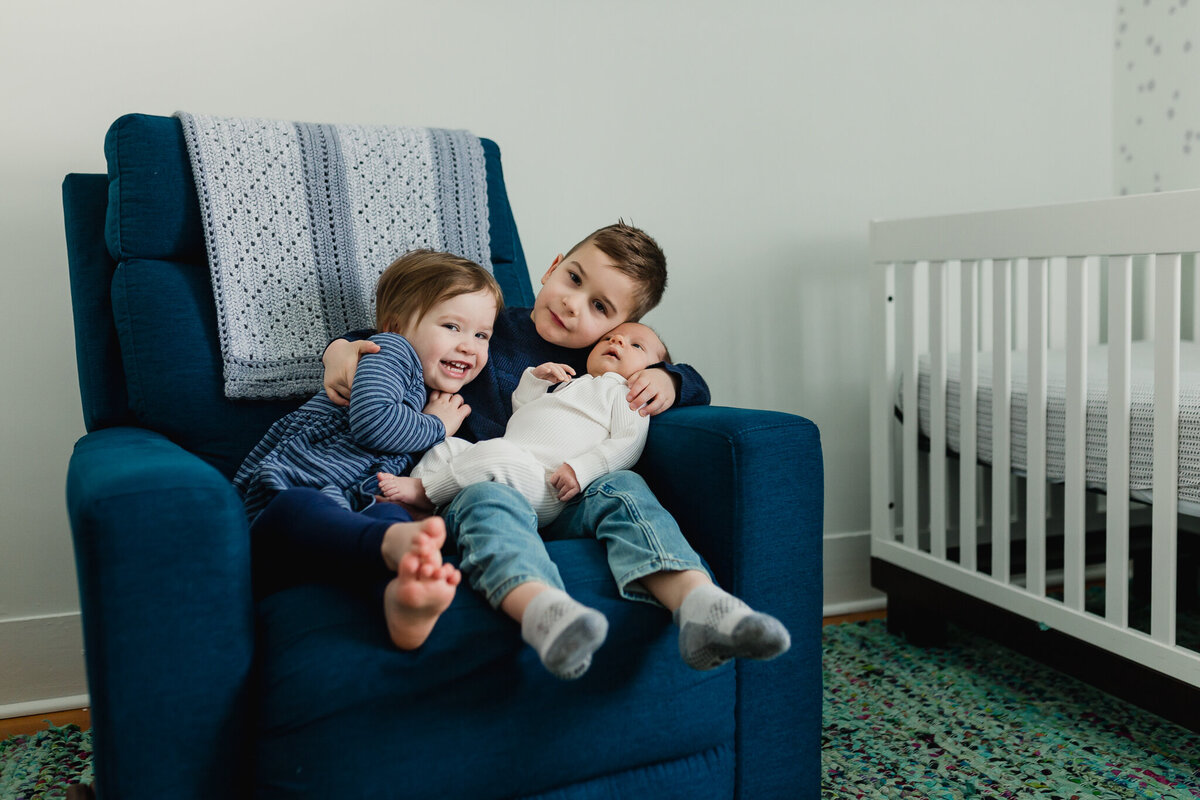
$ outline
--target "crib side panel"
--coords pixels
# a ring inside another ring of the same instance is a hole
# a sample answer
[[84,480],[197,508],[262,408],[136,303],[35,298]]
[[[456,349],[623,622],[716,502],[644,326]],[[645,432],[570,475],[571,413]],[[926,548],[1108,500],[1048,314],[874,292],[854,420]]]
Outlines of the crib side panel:
[[[875,336],[872,364],[872,556],[1017,613],[1162,672],[1180,676],[1200,689],[1200,654],[1177,644],[1179,535],[1177,524],[1180,332],[1200,341],[1200,276],[1190,272],[1200,240],[1200,193],[1196,191],[871,224]],[[1153,508],[1130,504],[1131,371],[1138,339],[1154,341]],[[1144,577],[1149,563],[1150,621],[1144,630],[1131,624],[1131,580]],[[1099,344],[1108,348],[1093,377],[1089,373],[1090,355]],[[1107,586],[1098,609],[1088,587]],[[1149,558],[1135,561],[1134,550],[1148,540]],[[1097,436],[1107,448],[1098,459],[1090,449]]]

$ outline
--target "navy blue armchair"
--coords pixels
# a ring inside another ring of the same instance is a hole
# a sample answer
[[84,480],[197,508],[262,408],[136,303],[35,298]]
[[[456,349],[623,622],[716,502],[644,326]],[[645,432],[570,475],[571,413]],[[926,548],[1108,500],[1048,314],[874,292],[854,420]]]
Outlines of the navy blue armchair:
[[[785,622],[793,637],[793,649],[772,663],[731,663],[709,673],[687,669],[677,653],[676,630],[663,610],[619,599],[598,542],[577,540],[549,544],[571,594],[609,616],[611,633],[582,680],[562,683],[549,675],[513,624],[464,586],[425,646],[407,653],[391,647],[378,609],[332,585],[301,585],[257,599],[252,592],[248,523],[229,477],[269,424],[296,403],[232,401],[223,396],[220,355],[199,210],[181,131],[172,118],[132,115],[116,120],[105,141],[108,173],[67,175],[63,195],[80,387],[87,433],[75,446],[66,480],[79,583],[94,737],[96,791],[101,798],[585,798],[790,798],[819,796],[821,694],[820,635],[823,474],[819,433],[809,420],[783,413],[712,407],[674,409],[654,419],[640,469],[724,586]],[[531,305],[533,293],[504,186],[498,147],[485,140],[493,263],[510,305]]]

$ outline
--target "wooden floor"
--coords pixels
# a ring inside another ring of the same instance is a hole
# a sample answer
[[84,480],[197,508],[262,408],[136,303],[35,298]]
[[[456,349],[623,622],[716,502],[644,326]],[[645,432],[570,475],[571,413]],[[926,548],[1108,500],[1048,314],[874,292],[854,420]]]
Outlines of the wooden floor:
[[[16,735],[29,734],[45,729],[51,724],[58,726],[74,723],[84,730],[90,728],[90,716],[88,708],[61,712],[6,719],[0,719],[0,740]],[[877,619],[885,617],[885,611],[879,610],[853,614],[825,617],[823,621],[825,625],[847,622],[852,622],[869,619]]]
[[19,734],[31,734],[48,728],[50,724],[61,726],[73,723],[84,729],[90,728],[90,716],[88,708],[52,713],[5,719],[0,719],[0,740]]
[[823,619],[823,624],[826,625],[876,619],[882,619],[886,617],[886,609],[875,610],[850,614],[834,616],[828,616]]

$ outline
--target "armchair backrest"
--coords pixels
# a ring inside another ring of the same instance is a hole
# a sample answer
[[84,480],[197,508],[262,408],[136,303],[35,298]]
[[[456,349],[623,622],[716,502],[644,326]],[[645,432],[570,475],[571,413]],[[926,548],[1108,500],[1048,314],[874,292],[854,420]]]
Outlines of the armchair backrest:
[[[81,393],[87,430],[131,423],[160,432],[230,476],[269,424],[301,401],[231,401],[224,396],[216,316],[197,195],[179,120],[167,117],[127,114],[113,123],[105,140],[108,176],[71,175],[64,184],[64,202]],[[487,175],[492,267],[510,306],[531,305],[534,296],[505,188],[498,146],[483,139]]]

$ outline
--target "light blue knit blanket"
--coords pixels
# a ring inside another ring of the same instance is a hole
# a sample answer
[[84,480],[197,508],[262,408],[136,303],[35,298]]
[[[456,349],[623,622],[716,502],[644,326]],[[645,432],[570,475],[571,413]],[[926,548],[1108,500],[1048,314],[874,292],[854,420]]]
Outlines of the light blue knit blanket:
[[465,131],[409,127],[309,124],[257,119],[223,118],[179,113],[198,191],[215,298],[227,397],[274,398],[310,394],[321,388],[321,355],[329,340],[347,331],[374,327],[374,288],[379,275],[395,258],[415,248],[453,252],[490,268],[485,159],[479,139]]

